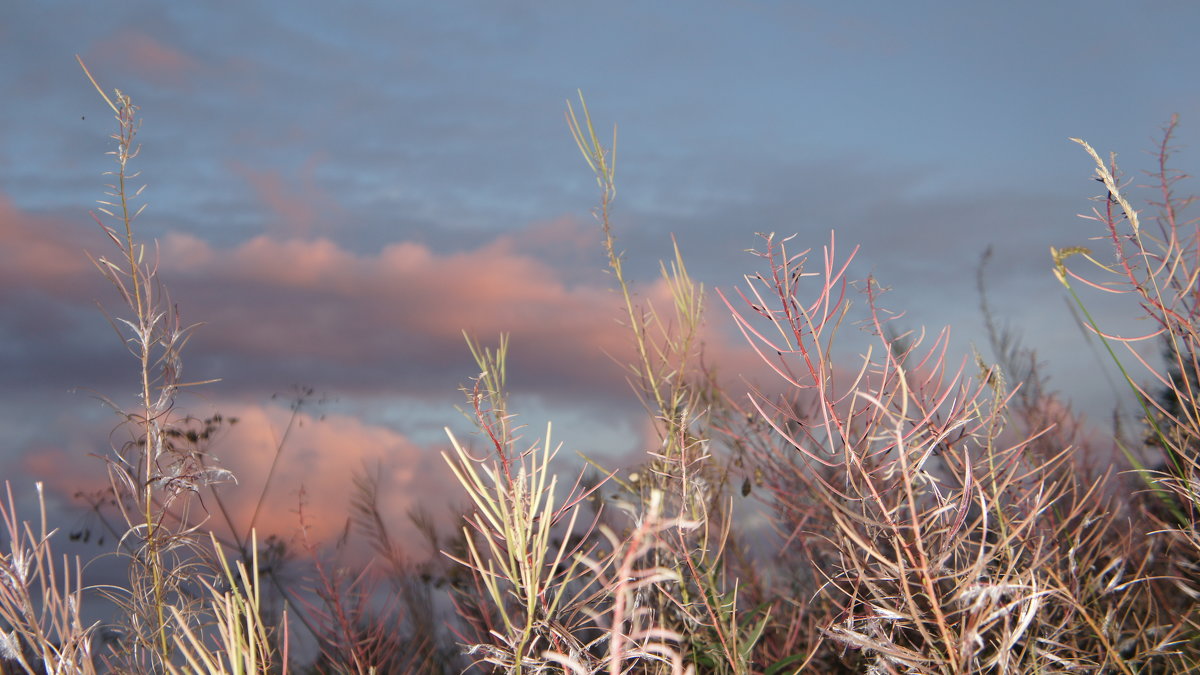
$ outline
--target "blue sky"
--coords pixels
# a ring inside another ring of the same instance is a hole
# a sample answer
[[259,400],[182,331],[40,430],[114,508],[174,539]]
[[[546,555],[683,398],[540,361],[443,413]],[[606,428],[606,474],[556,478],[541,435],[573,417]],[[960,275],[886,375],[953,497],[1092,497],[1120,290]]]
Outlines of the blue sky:
[[[395,484],[420,496],[422,471],[436,471],[441,426],[460,420],[453,407],[474,367],[457,331],[513,332],[513,381],[529,419],[557,418],[568,442],[629,457],[644,449],[636,401],[607,355],[622,345],[592,208],[596,190],[562,120],[566,102],[581,88],[601,125],[619,124],[617,234],[637,281],[650,285],[675,233],[694,273],[710,287],[731,288],[754,267],[755,232],[797,233],[805,246],[820,247],[836,229],[840,245],[863,245],[854,271],[889,283],[910,327],[952,325],[956,359],[982,339],[974,270],[988,244],[997,252],[989,272],[993,305],[1049,363],[1054,384],[1099,419],[1114,403],[1050,273],[1048,247],[1081,244],[1098,232],[1077,217],[1097,192],[1088,158],[1068,137],[1084,137],[1103,153],[1115,151],[1131,175],[1153,166],[1149,151],[1173,113],[1181,116],[1176,167],[1197,166],[1200,92],[1194,85],[1200,6],[1190,2],[835,3],[702,1],[577,3],[524,2],[248,3],[229,0],[200,3],[19,3],[0,26],[0,84],[7,93],[0,133],[0,222],[8,239],[0,300],[0,415],[8,432],[0,456],[6,474],[52,478],[64,461],[103,450],[112,419],[77,387],[118,395],[132,387],[133,368],[95,305],[115,302],[83,255],[105,245],[87,212],[101,196],[111,116],[74,61],[79,53],[104,85],[124,89],[142,107],[143,179],[149,184],[142,232],[163,245],[163,276],[188,320],[205,322],[186,355],[191,378],[224,378],[180,404],[189,412],[236,411],[251,423],[224,441],[252,475],[257,461],[243,458],[281,429],[287,408],[271,395],[301,383],[329,396],[323,429],[295,442],[308,467],[287,479],[328,482],[316,495],[336,499],[354,465],[382,461]],[[732,375],[752,376],[751,361],[733,338],[714,346]],[[57,484],[63,492],[87,479],[82,467]]]

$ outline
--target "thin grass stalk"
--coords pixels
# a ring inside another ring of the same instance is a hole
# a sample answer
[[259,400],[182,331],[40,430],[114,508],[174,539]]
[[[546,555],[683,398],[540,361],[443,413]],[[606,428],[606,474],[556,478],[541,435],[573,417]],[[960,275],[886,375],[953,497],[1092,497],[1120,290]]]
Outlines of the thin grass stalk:
[[[222,571],[223,585],[229,590],[219,590],[215,585],[205,582],[204,588],[208,594],[215,618],[216,646],[211,646],[202,631],[191,624],[191,619],[175,606],[170,608],[174,622],[179,629],[173,636],[174,646],[187,664],[186,670],[169,663],[167,670],[174,675],[186,673],[203,673],[209,675],[264,675],[274,671],[273,647],[269,629],[261,623],[262,611],[256,534],[251,532],[251,544],[255,553],[249,562],[253,571],[248,571],[245,561],[238,560],[231,566],[216,538],[211,536],[211,542]],[[279,672],[284,675],[288,673],[286,614],[282,625],[284,650]]]
[[[143,289],[143,277],[144,247],[134,242],[133,221],[145,205],[131,213],[127,184],[129,163],[141,150],[135,143],[137,127],[136,110],[128,96],[116,91],[116,103],[103,91],[80,58],[79,63],[89,79],[116,116],[119,132],[114,136],[118,149],[112,153],[117,161],[115,196],[117,203],[103,202],[100,210],[111,217],[116,217],[123,226],[123,239],[112,238],[122,247],[126,262],[123,269],[102,260],[101,272],[109,272],[114,280],[128,274],[129,281],[127,294],[137,325],[127,323],[138,337],[136,355],[139,359],[141,418],[144,427],[147,453],[153,453],[160,440],[159,406],[154,405],[152,378],[152,334],[161,316],[150,312],[147,305],[151,298],[145,296],[150,287]],[[153,608],[155,616],[154,632],[160,659],[165,663],[169,659],[170,644],[167,632],[166,602],[157,522],[153,510],[153,468],[157,458],[151,454],[143,461],[142,492],[142,521],[144,525],[148,570],[152,576]],[[117,214],[105,207],[116,207]]]
[[82,568],[79,560],[63,557],[60,574],[50,542],[56,531],[48,530],[43,484],[36,483],[39,512],[36,528],[18,517],[11,485],[5,481],[5,500],[0,500],[0,516],[8,541],[8,552],[0,555],[0,665],[6,658],[28,673],[77,673],[89,675],[97,672],[92,642],[99,623],[85,625],[81,616],[83,601]]
[[706,632],[694,631],[697,640],[712,638],[721,646],[720,668],[736,673],[747,673],[749,649],[742,643],[753,643],[761,633],[754,628],[741,635],[736,588],[726,577],[721,553],[728,544],[731,515],[722,498],[730,474],[708,451],[711,441],[707,427],[712,403],[719,400],[703,364],[700,331],[704,308],[704,289],[689,276],[678,242],[673,240],[673,260],[660,263],[660,274],[671,296],[672,313],[661,313],[650,303],[637,303],[617,248],[610,215],[615,195],[615,126],[610,148],[601,144],[585,100],[580,92],[580,115],[569,101],[566,116],[569,130],[600,188],[599,206],[592,212],[603,230],[605,255],[623,301],[623,312],[633,339],[634,361],[626,366],[633,389],[653,421],[662,443],[658,450],[650,452],[646,470],[647,478],[642,487],[623,486],[644,502],[656,491],[666,494],[681,518],[704,523],[695,534],[679,535],[670,546],[651,551],[659,564],[688,572],[672,592],[657,598],[659,619],[665,627],[678,628],[698,620]]
[[[473,456],[447,428],[453,452],[442,455],[474,506],[463,527],[464,555],[442,553],[470,571],[484,597],[471,602],[487,608],[499,618],[498,630],[486,637],[492,642],[469,645],[471,653],[481,654],[480,659],[518,674],[545,665],[541,654],[545,649],[568,650],[578,647],[570,626],[578,626],[580,592],[570,590],[580,581],[580,562],[575,558],[587,541],[591,526],[579,532],[579,508],[598,486],[583,489],[578,480],[560,503],[557,480],[549,465],[559,449],[552,442],[553,425],[547,424],[546,435],[523,452],[513,451],[517,440],[507,406],[504,376],[507,341],[504,337],[495,351],[480,347],[468,338],[468,344],[482,372],[467,393],[471,413],[482,436],[488,440],[491,452],[481,457]],[[552,542],[556,531],[560,542]]]
[[[141,150],[135,139],[140,123],[132,98],[116,89],[111,98],[100,86],[80,58],[82,70],[116,116],[116,149],[110,152],[117,165],[108,192],[93,218],[121,253],[118,258],[92,257],[93,265],[116,289],[129,314],[127,318],[109,316],[110,323],[137,361],[139,386],[135,411],[127,410],[114,400],[99,397],[122,417],[133,438],[106,460],[113,499],[126,525],[118,545],[131,559],[129,588],[105,590],[121,611],[131,632],[112,666],[132,670],[160,670],[168,666],[173,648],[174,606],[185,616],[197,619],[201,604],[179,592],[182,584],[204,568],[204,554],[195,537],[199,526],[192,514],[192,499],[201,488],[234,478],[228,470],[206,465],[203,456],[172,445],[174,400],[178,389],[199,384],[183,382],[181,353],[194,327],[184,326],[159,280],[156,256],[148,257],[146,247],[135,237],[134,222],[146,206],[132,207],[145,186],[133,189],[130,183],[139,176],[130,166]],[[116,228],[105,223],[104,218],[117,221]]]

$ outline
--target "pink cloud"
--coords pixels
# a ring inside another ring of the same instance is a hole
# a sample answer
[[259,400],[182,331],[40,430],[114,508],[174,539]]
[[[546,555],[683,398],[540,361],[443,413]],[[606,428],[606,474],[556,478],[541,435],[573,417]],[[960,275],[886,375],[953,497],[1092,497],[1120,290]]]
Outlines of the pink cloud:
[[316,170],[322,157],[318,154],[310,157],[301,168],[293,180],[280,172],[272,170],[256,170],[239,162],[232,162],[233,170],[243,176],[259,200],[271,215],[268,227],[271,234],[284,237],[310,237],[316,234],[329,231],[341,214],[341,209],[316,178]]
[[[217,359],[222,368],[201,372],[189,367],[190,378],[224,377],[232,387],[258,386],[274,391],[296,381],[337,392],[372,391],[383,385],[397,391],[429,386],[433,378],[447,395],[475,371],[461,333],[493,345],[500,333],[510,333],[510,373],[531,392],[578,395],[580,405],[593,404],[597,397],[633,402],[622,365],[633,358],[631,335],[624,324],[620,298],[607,275],[563,270],[549,263],[557,246],[580,252],[594,244],[590,227],[568,218],[540,222],[461,251],[442,253],[410,240],[393,243],[374,253],[355,253],[328,239],[263,235],[229,247],[218,247],[190,234],[169,233],[162,242],[160,272],[186,322],[202,322],[184,358],[198,354]],[[76,224],[32,217],[0,197],[0,233],[16,244],[2,273],[6,289],[38,289],[71,306],[111,297],[80,249],[89,241],[99,253],[108,253],[108,243],[86,217]],[[728,335],[724,308],[710,302],[707,329],[708,359],[733,386],[762,369],[736,336]],[[660,281],[637,286],[638,299],[670,311],[668,288]]]
[[565,378],[572,367],[587,373],[599,368],[610,373],[609,385],[624,378],[610,366],[606,354],[621,355],[628,351],[627,333],[617,322],[620,298],[605,286],[568,285],[558,271],[540,260],[518,251],[512,239],[503,237],[470,250],[441,254],[413,241],[393,243],[374,254],[355,254],[326,239],[279,239],[263,235],[229,249],[218,249],[190,235],[172,234],[162,244],[163,269],[187,277],[174,287],[189,316],[202,317],[208,324],[197,338],[219,349],[239,353],[327,359],[338,363],[367,364],[398,358],[437,358],[420,350],[453,350],[454,362],[467,363],[462,330],[491,343],[501,332],[511,333],[515,356],[523,351],[545,366],[561,369]]
[[[233,530],[246,535],[265,487],[263,505],[254,524],[260,538],[275,534],[288,541],[298,532],[300,492],[304,488],[306,521],[313,542],[330,542],[341,535],[349,517],[354,475],[364,471],[380,475],[379,508],[395,538],[411,549],[421,541],[406,515],[413,507],[424,506],[445,527],[451,525],[450,515],[462,500],[456,484],[436,448],[421,446],[397,431],[344,415],[315,416],[299,413],[285,442],[273,478],[268,482],[272,462],[292,411],[281,405],[249,405],[227,402],[218,404],[225,419],[236,418],[207,448],[215,464],[231,470],[238,480],[218,487],[221,498],[233,521]],[[70,500],[75,493],[94,494],[108,485],[103,459],[88,455],[94,448],[84,439],[89,430],[75,428],[76,438],[64,446],[37,445],[20,458],[22,475],[45,482],[50,489]],[[214,496],[206,491],[201,496],[211,518],[207,525],[220,534],[230,531]],[[96,427],[91,436],[103,438],[107,431]],[[111,438],[119,443],[125,432],[118,431]]]
[[[419,364],[428,371],[449,372],[446,387],[453,388],[473,368],[461,332],[491,345],[502,332],[510,335],[512,372],[545,385],[606,396],[630,396],[623,367],[635,356],[620,295],[604,274],[580,275],[588,281],[569,283],[570,274],[525,251],[524,244],[556,229],[548,223],[536,223],[525,229],[458,252],[442,253],[411,241],[391,243],[375,253],[354,253],[327,239],[285,239],[264,235],[229,248],[217,248],[191,235],[169,234],[162,246],[163,267],[189,317],[206,322],[195,338],[204,350],[239,358],[309,360],[315,363],[362,368],[399,363]],[[726,308],[710,296],[704,333],[709,363],[719,364],[721,375],[737,385],[739,376],[753,377],[764,369],[729,327]],[[636,302],[652,302],[668,319],[673,309],[668,286],[661,280],[635,286]],[[585,235],[566,221],[566,246],[581,245]]]
[[103,470],[100,460],[96,459],[90,468],[87,464],[88,458],[78,456],[67,448],[41,445],[27,449],[21,460],[22,473],[36,480],[43,481],[55,492],[68,497],[80,492],[91,493],[105,486],[101,481]]
[[65,295],[78,296],[81,277],[93,269],[82,249],[83,231],[81,227],[50,218],[30,215],[19,210],[8,196],[0,194],[0,235],[7,244],[0,253],[0,274],[5,294],[15,288],[46,288]]
[[239,530],[244,531],[249,525],[264,485],[268,492],[255,526],[261,535],[274,534],[289,538],[299,525],[297,510],[302,486],[305,492],[307,525],[317,541],[329,541],[341,535],[349,515],[355,473],[380,471],[380,509],[396,534],[411,542],[417,537],[405,514],[422,502],[434,513],[447,513],[457,493],[452,478],[435,449],[418,445],[399,432],[345,415],[326,415],[318,419],[306,413],[299,413],[284,444],[274,477],[267,483],[270,468],[291,411],[281,406],[233,406],[226,406],[223,415],[239,418],[212,452],[238,476],[238,485],[221,487]]
[[199,70],[199,63],[178,49],[168,45],[149,35],[130,28],[100,42],[93,48],[92,55],[97,61],[105,63],[111,68],[126,73],[135,73],[152,84],[180,86],[186,85],[192,74]]
[[[568,215],[541,221],[535,221],[516,231],[500,237],[512,242],[515,249],[536,255],[547,260],[553,260],[560,268],[573,267],[575,272],[582,272],[581,266],[597,266],[602,264],[601,250],[602,234],[600,227],[592,220],[581,220],[573,216]],[[597,267],[594,272],[598,277],[602,270]]]
[[[224,249],[190,234],[171,232],[162,240],[160,273],[187,322],[203,321],[188,352],[200,351],[234,365],[235,371],[203,373],[203,377],[236,377],[238,362],[278,371],[280,362],[309,362],[327,368],[396,368],[396,364],[416,364],[426,373],[446,372],[445,390],[452,391],[473,369],[461,331],[491,345],[502,332],[511,334],[512,371],[521,379],[589,395],[629,396],[622,367],[632,357],[630,333],[622,323],[621,299],[600,271],[583,274],[551,264],[555,249],[583,252],[599,237],[585,224],[568,218],[538,222],[464,250],[442,253],[410,240],[392,243],[373,253],[355,253],[326,238],[263,235]],[[0,274],[6,289],[39,289],[70,305],[112,299],[81,249],[89,246],[95,254],[110,254],[110,244],[86,217],[72,223],[31,216],[0,195],[0,233],[12,243]],[[721,334],[723,307],[710,306],[710,352],[736,353]],[[660,282],[639,286],[639,296],[669,309],[666,287]],[[275,389],[297,381],[324,386],[303,372],[266,385]],[[722,363],[723,372],[740,373],[741,367]],[[335,386],[355,387],[352,375]]]

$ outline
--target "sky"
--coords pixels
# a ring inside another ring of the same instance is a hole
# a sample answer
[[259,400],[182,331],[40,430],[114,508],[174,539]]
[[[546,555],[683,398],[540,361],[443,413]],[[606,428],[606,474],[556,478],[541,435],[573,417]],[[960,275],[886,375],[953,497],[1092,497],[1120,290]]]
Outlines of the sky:
[[[323,536],[340,531],[354,470],[379,471],[385,508],[399,517],[418,504],[437,510],[457,499],[441,461],[446,426],[464,429],[459,388],[477,373],[461,332],[489,344],[508,332],[513,406],[536,437],[551,418],[565,449],[627,461],[650,449],[644,416],[616,361],[630,348],[592,214],[598,191],[563,121],[566,105],[581,89],[600,128],[619,127],[614,231],[640,298],[663,298],[657,270],[676,236],[692,274],[710,289],[734,290],[759,266],[756,232],[796,233],[796,247],[861,246],[850,273],[879,278],[907,328],[951,326],[952,359],[986,347],[975,279],[981,254],[994,247],[986,277],[992,306],[1046,362],[1052,385],[1101,424],[1116,400],[1101,363],[1085,345],[1051,271],[1049,247],[1084,244],[1099,231],[1080,217],[1098,191],[1088,158],[1071,136],[1117,155],[1131,177],[1154,166],[1150,154],[1172,114],[1180,115],[1175,166],[1188,170],[1200,160],[1200,92],[1194,85],[1200,6],[1192,2],[832,3],[698,0],[642,2],[151,2],[85,2],[16,3],[0,25],[0,84],[8,97],[0,110],[0,425],[0,471],[28,495],[30,480],[46,481],[55,507],[70,515],[74,492],[99,485],[117,419],[93,393],[127,401],[136,388],[136,366],[104,318],[119,300],[86,257],[114,253],[89,214],[103,194],[114,121],[74,59],[79,54],[105,89],[121,88],[140,106],[144,211],[138,233],[158,244],[161,276],[186,322],[201,322],[184,354],[185,380],[221,379],[180,396],[180,414],[238,416],[211,448],[241,479],[230,498],[243,515],[254,505],[287,425],[295,386],[313,389],[288,437],[260,527],[283,534],[295,530],[298,491],[303,484]],[[709,298],[709,356],[732,387],[747,386],[763,373],[715,296]],[[1127,329],[1129,314],[1116,307],[1105,325]]]

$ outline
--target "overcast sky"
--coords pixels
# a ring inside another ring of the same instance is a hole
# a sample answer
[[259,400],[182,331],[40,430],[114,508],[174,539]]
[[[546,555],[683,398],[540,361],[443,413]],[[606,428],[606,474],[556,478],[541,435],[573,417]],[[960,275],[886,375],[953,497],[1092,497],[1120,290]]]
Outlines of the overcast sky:
[[[908,327],[953,325],[952,358],[962,358],[982,339],[974,272],[987,245],[996,250],[988,275],[993,305],[1051,365],[1052,384],[1102,418],[1114,397],[1069,315],[1050,269],[1048,247],[1085,244],[1096,229],[1077,217],[1097,192],[1089,159],[1069,136],[1117,153],[1130,175],[1153,166],[1148,151],[1173,113],[1181,115],[1176,166],[1197,167],[1200,93],[1195,84],[1200,6],[1191,1],[930,3],[686,2],[213,2],[16,2],[0,24],[0,226],[5,238],[0,269],[0,468],[7,477],[40,478],[64,496],[96,481],[115,418],[85,392],[127,397],[135,388],[135,366],[97,308],[117,301],[84,255],[110,252],[88,212],[102,195],[112,116],[74,61],[79,53],[105,88],[121,87],[142,109],[142,174],[148,206],[139,231],[161,244],[162,276],[187,321],[204,322],[184,356],[188,379],[223,379],[181,399],[180,410],[202,416],[218,411],[244,420],[213,448],[240,472],[249,504],[287,420],[289,386],[306,385],[327,399],[288,442],[289,459],[273,492],[277,530],[293,529],[295,491],[303,480],[312,498],[331,502],[329,528],[339,527],[351,470],[381,464],[391,510],[448,499],[441,477],[442,426],[460,424],[458,389],[475,371],[460,331],[488,341],[510,332],[516,407],[536,426],[553,417],[570,449],[628,458],[647,448],[638,406],[611,357],[626,348],[594,220],[595,186],[564,125],[565,102],[582,89],[600,126],[619,125],[617,235],[640,289],[653,297],[656,266],[676,234],[693,273],[709,287],[732,288],[755,267],[756,232],[798,233],[798,245],[820,247],[836,229],[839,246],[862,245],[853,273],[878,275]],[[754,358],[724,326],[714,297],[711,353],[726,377],[754,377]]]

